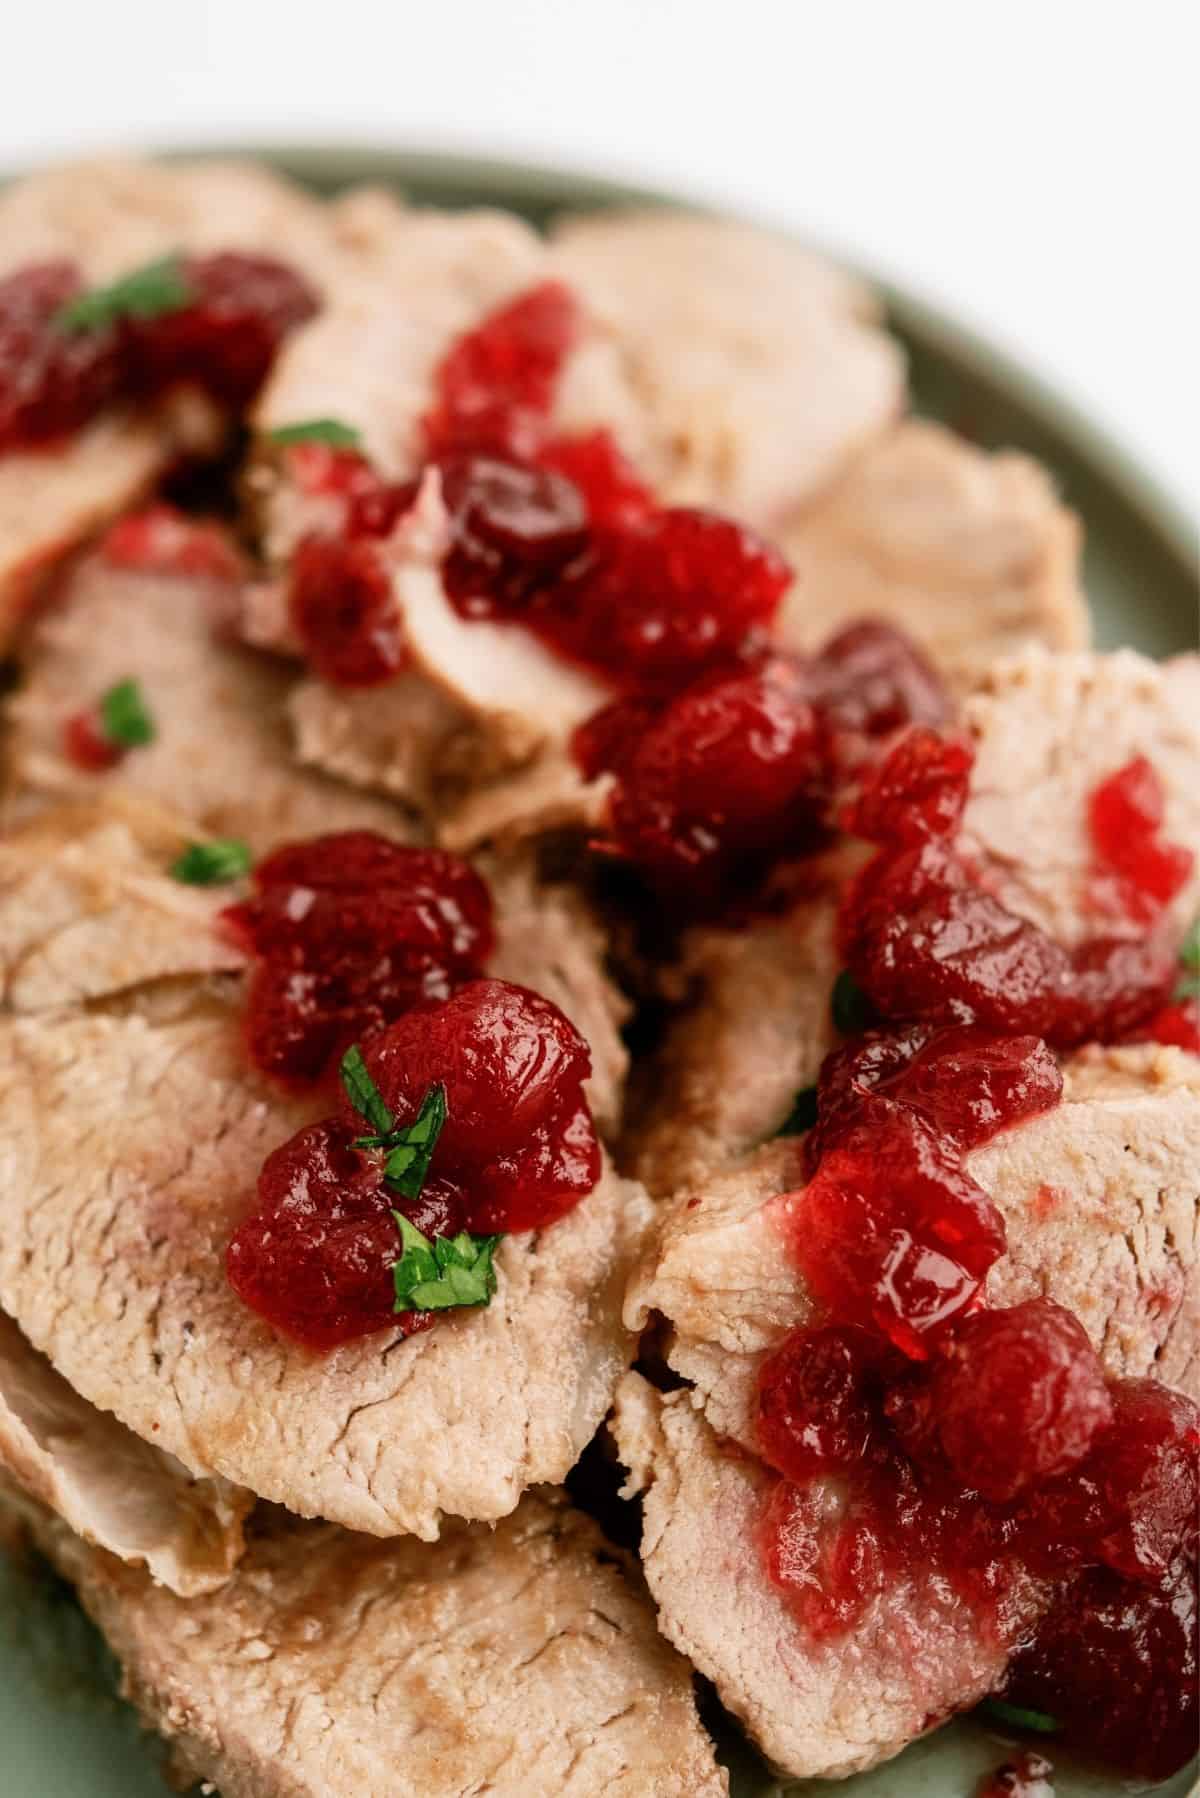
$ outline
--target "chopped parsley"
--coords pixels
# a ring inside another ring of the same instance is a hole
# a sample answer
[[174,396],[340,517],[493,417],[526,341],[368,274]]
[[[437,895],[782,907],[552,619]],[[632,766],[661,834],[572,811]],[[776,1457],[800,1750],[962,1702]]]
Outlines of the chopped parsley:
[[848,1036],[860,1034],[872,1021],[873,1013],[870,1001],[848,970],[842,970],[837,976],[831,996],[831,1006],[833,1023],[840,1034]]
[[393,1127],[393,1117],[367,1070],[359,1047],[355,1044],[344,1053],[340,1066],[340,1075],[344,1089],[352,1105],[381,1136],[389,1133]]
[[[464,1230],[453,1237],[426,1237],[406,1216],[393,1211],[403,1250],[393,1266],[396,1313],[488,1305],[497,1287],[493,1259],[500,1235],[474,1237]],[[371,1133],[355,1139],[354,1148],[385,1150],[384,1184],[412,1201],[420,1196],[436,1144],[448,1114],[446,1088],[439,1082],[428,1088],[412,1124],[399,1127],[366,1068],[360,1049],[353,1045],[343,1056],[340,1070],[343,1086],[352,1105],[372,1127]]]
[[995,1720],[1011,1727],[1042,1734],[1054,1734],[1062,1727],[1059,1720],[1052,1715],[1037,1710],[1010,1704],[998,1698],[990,1697],[983,1700],[980,1708]]
[[1185,937],[1180,950],[1179,959],[1186,968],[1195,973],[1200,973],[1200,917],[1193,924]]
[[339,448],[361,448],[362,438],[358,429],[332,417],[318,417],[273,429],[267,435],[269,441],[282,447],[312,442]]
[[230,838],[204,842],[194,841],[188,844],[170,868],[173,878],[183,883],[201,886],[218,885],[234,881],[249,872],[252,858],[248,845],[243,840]]
[[782,1137],[802,1134],[813,1127],[817,1121],[818,1110],[816,1085],[811,1085],[798,1093],[788,1115],[775,1133],[777,1137]]
[[68,332],[99,329],[125,318],[148,320],[180,310],[191,302],[193,295],[179,254],[171,254],[148,263],[110,284],[87,290],[66,303],[57,313],[57,324]]
[[396,1312],[441,1310],[459,1307],[476,1307],[488,1304],[497,1287],[493,1259],[500,1235],[474,1237],[464,1231],[455,1236],[427,1238],[402,1213],[393,1213],[403,1244],[403,1255],[393,1266]]
[[148,710],[138,682],[134,679],[126,679],[114,685],[101,696],[98,709],[102,734],[108,742],[126,747],[142,746],[152,741],[156,734],[154,722]]

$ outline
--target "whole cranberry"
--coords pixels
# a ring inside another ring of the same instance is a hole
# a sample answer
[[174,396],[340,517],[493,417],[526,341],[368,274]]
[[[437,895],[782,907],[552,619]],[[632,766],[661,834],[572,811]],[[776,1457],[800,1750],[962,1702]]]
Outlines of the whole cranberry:
[[865,1458],[878,1419],[880,1339],[850,1325],[828,1325],[820,1328],[794,1330],[764,1359],[757,1376],[757,1440],[765,1460],[792,1481],[803,1481],[815,1475],[855,1466]]
[[124,326],[134,385],[153,394],[179,382],[196,383],[222,403],[241,409],[260,387],[285,336],[316,313],[319,301],[307,283],[284,263],[266,256],[232,252],[186,258],[181,270],[191,297],[184,307],[149,318],[128,320]]
[[124,372],[120,337],[113,327],[71,331],[57,321],[62,308],[85,290],[81,273],[75,264],[64,260],[30,265],[0,280],[0,451],[43,445],[81,428],[115,397]]
[[377,685],[392,679],[405,665],[407,654],[400,610],[393,593],[389,572],[376,544],[367,538],[349,539],[311,535],[298,546],[291,564],[289,598],[291,620],[308,662],[319,677],[335,685],[350,687]]
[[448,594],[465,615],[474,617],[522,611],[533,594],[553,580],[587,543],[587,512],[581,492],[561,474],[492,457],[475,456],[449,463],[443,473],[443,491],[450,518],[451,547],[442,570]]
[[838,730],[876,737],[914,723],[938,728],[949,720],[953,709],[947,690],[929,660],[905,632],[882,621],[867,619],[846,626],[828,640],[811,664],[815,697]]

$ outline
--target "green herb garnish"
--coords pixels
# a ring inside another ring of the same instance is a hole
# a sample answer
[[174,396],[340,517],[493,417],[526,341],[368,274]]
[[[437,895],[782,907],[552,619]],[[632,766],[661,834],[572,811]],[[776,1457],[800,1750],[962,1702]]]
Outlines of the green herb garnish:
[[1193,924],[1185,937],[1180,950],[1179,959],[1184,967],[1195,973],[1200,973],[1200,917]]
[[813,1085],[801,1090],[797,1095],[790,1112],[775,1134],[779,1137],[798,1135],[810,1129],[816,1124],[818,1112],[817,1101],[817,1087]]
[[178,254],[171,254],[148,263],[110,284],[91,289],[67,302],[56,315],[57,325],[69,332],[99,329],[125,318],[148,320],[180,310],[191,302],[193,295]]
[[832,1019],[840,1034],[848,1036],[860,1034],[872,1021],[873,1011],[869,1000],[848,970],[842,970],[835,980],[831,1000]]
[[202,842],[195,841],[188,844],[173,864],[170,871],[174,879],[183,883],[201,886],[218,885],[234,881],[247,873],[251,865],[251,850],[243,840],[229,838]]
[[494,1251],[501,1238],[497,1235],[474,1237],[464,1231],[453,1237],[426,1238],[401,1212],[393,1213],[403,1244],[403,1255],[393,1266],[396,1313],[485,1306],[496,1291],[496,1276],[493,1264]]
[[154,722],[147,708],[138,682],[134,679],[127,679],[116,684],[104,693],[99,703],[99,715],[103,735],[108,742],[126,747],[142,746],[152,741],[156,733]]
[[340,1065],[340,1077],[348,1098],[354,1107],[379,1134],[386,1134],[393,1129],[393,1117],[367,1070],[359,1047],[353,1044],[343,1055]]
[[997,1698],[989,1697],[982,1701],[980,1708],[996,1720],[1011,1727],[1043,1734],[1055,1734],[1061,1727],[1059,1720],[1051,1715],[1040,1711],[1010,1704]]
[[319,417],[272,429],[267,434],[268,440],[276,445],[283,446],[313,442],[340,448],[360,448],[362,443],[361,433],[358,429],[332,417]]
[[436,1144],[447,1116],[446,1090],[443,1084],[437,1083],[426,1092],[416,1118],[410,1125],[398,1128],[389,1125],[386,1130],[356,1139],[353,1146],[363,1148],[379,1148],[387,1151],[384,1172],[385,1181],[393,1190],[410,1199],[419,1198]]

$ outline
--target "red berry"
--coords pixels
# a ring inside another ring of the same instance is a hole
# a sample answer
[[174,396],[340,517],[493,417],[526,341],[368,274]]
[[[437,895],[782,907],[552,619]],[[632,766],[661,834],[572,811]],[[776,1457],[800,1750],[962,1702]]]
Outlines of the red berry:
[[584,497],[589,525],[601,531],[619,531],[636,525],[654,509],[651,490],[640,480],[608,431],[603,429],[577,436],[552,439],[538,451],[538,465],[566,477]]
[[309,663],[321,679],[346,687],[378,685],[391,679],[403,668],[407,656],[401,616],[386,565],[371,540],[309,536],[300,544],[293,557],[290,576],[290,609],[292,622]]
[[0,281],[0,450],[26,448],[54,441],[82,427],[115,396],[123,374],[120,338],[112,327],[83,331],[68,330],[55,321],[62,307],[84,290],[79,268],[66,260],[28,266]]
[[946,688],[930,662],[903,630],[879,621],[864,620],[845,627],[827,642],[812,663],[813,694],[835,729],[876,737],[910,724],[940,727],[952,717],[953,707]]
[[1152,919],[1186,884],[1195,862],[1191,851],[1161,839],[1161,829],[1165,807],[1165,794],[1160,776],[1145,756],[1139,755],[1097,785],[1089,800],[1089,822],[1093,846],[1100,874],[1113,877],[1118,905],[1132,918],[1143,923]]
[[876,1424],[881,1347],[878,1338],[850,1325],[795,1330],[761,1363],[757,1381],[757,1439],[763,1457],[790,1480],[803,1481],[815,1475],[854,1467],[865,1459]]
[[554,579],[587,542],[587,516],[580,490],[560,474],[493,458],[478,456],[450,463],[444,470],[443,489],[450,519],[452,545],[443,567],[447,592],[466,616],[479,617],[512,611],[521,613],[534,593]]
[[926,727],[915,727],[902,737],[874,772],[845,821],[846,830],[876,843],[910,846],[955,836],[958,830],[967,798],[973,755],[966,745],[945,739]]
[[1162,1008],[1133,1031],[1132,1040],[1153,1041],[1176,1046],[1200,1056],[1200,998],[1188,997]]
[[989,1311],[965,1319],[932,1368],[921,1407],[950,1473],[963,1485],[995,1504],[1006,1503],[1077,1464],[1112,1417],[1112,1406],[1101,1365],[1080,1323],[1070,1312],[1047,1300],[1033,1300],[1009,1309]]
[[477,327],[457,338],[443,358],[435,374],[436,401],[424,422],[429,457],[481,454],[520,459],[530,456],[541,442],[560,370],[579,333],[579,310],[573,295],[563,284],[547,280],[493,311]]
[[259,388],[286,334],[315,314],[319,303],[309,286],[288,266],[267,256],[228,252],[186,259],[181,272],[192,297],[184,307],[151,318],[126,320],[125,329],[135,386],[154,394],[181,381],[199,385],[216,399],[236,409],[245,405]]
[[108,738],[97,708],[91,707],[69,716],[63,727],[63,744],[65,756],[79,768],[88,772],[103,772],[117,765],[127,752],[127,746]]
[[[682,897],[693,906],[718,897],[734,879],[744,883],[758,862],[806,843],[819,819],[826,775],[825,745],[819,720],[806,696],[802,677],[785,661],[774,659],[761,666],[701,683],[673,700],[633,744],[621,765],[612,803],[612,829],[615,846],[661,890]],[[597,754],[599,738],[583,739],[585,754]]]

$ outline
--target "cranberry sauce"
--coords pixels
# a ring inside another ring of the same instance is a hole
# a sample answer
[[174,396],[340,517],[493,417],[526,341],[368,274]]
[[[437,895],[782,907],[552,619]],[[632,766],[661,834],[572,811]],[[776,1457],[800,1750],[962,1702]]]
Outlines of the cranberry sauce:
[[231,535],[217,522],[191,516],[166,503],[156,503],[121,518],[107,530],[99,546],[104,560],[114,568],[151,574],[187,576],[233,582],[241,578],[247,569]]
[[1176,947],[1166,931],[1095,938],[1069,950],[985,891],[955,848],[954,838],[967,794],[971,757],[929,732],[914,732],[900,741],[873,776],[847,822],[852,830],[878,845],[875,857],[845,892],[839,920],[840,947],[851,972],[880,1013],[891,1019],[941,1023],[971,1020],[993,1031],[1037,1034],[1059,1048],[1125,1037],[1167,1002],[1176,976]]
[[[72,320],[71,309],[83,303],[84,283],[79,269],[67,260],[29,266],[0,281],[0,452],[49,445],[70,435],[114,403],[155,397],[180,382],[200,386],[224,405],[244,407],[260,385],[285,334],[316,312],[316,297],[292,270],[272,258],[229,253],[179,259],[135,275],[108,291],[112,302]],[[153,301],[135,291],[139,279],[154,281]]]
[[1166,840],[1162,833],[1166,797],[1160,776],[1146,757],[1140,754],[1098,784],[1090,796],[1088,819],[1096,867],[1092,896],[1098,907],[1145,925],[1185,886],[1195,862],[1191,852]]
[[491,899],[484,881],[464,862],[447,852],[403,846],[366,830],[329,835],[280,848],[256,866],[256,895],[224,912],[225,923],[255,958],[247,999],[246,1032],[250,1057],[263,1072],[291,1084],[319,1080],[349,1045],[429,1000],[446,999],[457,987],[481,974],[493,943]]
[[[386,1137],[362,1138],[368,1127],[348,1095],[339,1112],[301,1130],[266,1159],[258,1180],[258,1209],[237,1229],[227,1253],[227,1278],[242,1300],[278,1330],[319,1351],[387,1327],[408,1334],[435,1321],[433,1310],[399,1307],[395,1272],[403,1251],[397,1212],[435,1246],[438,1238],[465,1241],[460,1232],[481,1233],[490,1254],[491,1233],[541,1228],[565,1214],[593,1188],[600,1174],[600,1151],[582,1085],[591,1068],[587,1045],[558,1008],[530,990],[501,980],[469,980],[444,1001],[422,1004],[363,1040],[361,1061],[393,1132],[413,1126],[430,1091],[442,1087],[446,1112],[427,1173],[415,1197],[398,1192],[389,1172]],[[472,935],[460,892],[432,903],[414,897],[412,938]],[[481,1301],[451,1297],[445,1306]]]

